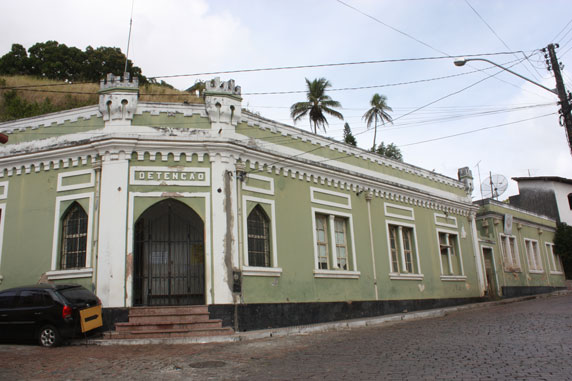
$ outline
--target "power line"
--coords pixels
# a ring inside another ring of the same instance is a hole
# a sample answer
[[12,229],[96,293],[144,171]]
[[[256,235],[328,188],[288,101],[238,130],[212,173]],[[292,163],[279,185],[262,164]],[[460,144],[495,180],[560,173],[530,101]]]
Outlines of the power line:
[[[391,87],[405,85],[421,83],[452,78],[458,77],[488,70],[493,68],[486,69],[476,70],[451,75],[424,79],[394,83],[386,84],[352,87],[338,88],[328,89],[328,91],[344,91],[368,89],[376,88]],[[35,92],[60,93],[70,94],[93,95],[98,94],[98,92],[80,92],[51,90],[44,90],[30,89],[31,87],[52,86],[50,85],[28,85],[24,86],[9,86],[0,88],[0,90],[13,90]],[[306,93],[307,90],[294,90],[290,91],[257,92],[242,93],[242,95],[278,95],[302,93]],[[168,93],[140,93],[139,96],[156,96],[179,97],[186,97],[194,95],[189,93],[170,94]],[[57,87],[64,84],[56,84]],[[507,63],[512,63],[516,61],[510,61]]]
[[[479,72],[482,70],[476,70],[474,71],[451,75],[418,80],[401,82],[386,84],[363,86],[356,87],[334,88],[329,88],[328,91],[344,91],[357,90],[377,88],[392,87],[397,86],[414,84],[427,82],[446,79],[462,76]],[[285,94],[306,93],[308,90],[294,90],[292,91],[264,92],[256,92],[244,93],[241,95],[280,95]]]
[[[553,37],[552,41],[556,41],[556,40],[561,33],[572,23],[572,19],[570,19],[566,25]],[[559,42],[562,40],[557,41]]]
[[[338,2],[375,21],[407,37],[412,39],[417,42],[423,45],[443,54],[447,55],[449,57],[453,57],[442,51],[406,33],[397,29],[374,17],[340,0],[335,0]],[[503,82],[512,86],[517,88],[517,86],[503,79],[495,77],[496,80]],[[522,52],[525,58],[527,58],[525,54]],[[530,92],[533,94],[538,95],[537,93]],[[523,91],[531,92],[525,89]],[[474,67],[470,63],[469,66]]]
[[[289,66],[243,69],[220,71],[179,74],[157,76],[147,77],[150,79],[167,78],[184,77],[201,76],[227,74],[273,71],[305,69],[310,68],[332,67],[369,64],[391,63],[410,62],[432,60],[449,59],[453,57],[449,55],[443,56],[435,56],[411,58],[385,59],[381,60],[371,60],[351,62],[334,63],[314,64]],[[474,54],[462,55],[465,57],[503,55],[519,53],[516,50],[511,52],[502,52],[478,54]]]
[[366,13],[340,0],[335,0],[339,3],[375,21],[376,22],[381,24],[388,28],[413,40],[433,50],[446,55],[451,58],[448,54],[428,44],[413,36],[394,27],[382,21],[377,18]]
[[[488,28],[495,36],[506,48],[510,50],[510,48],[506,42],[502,39],[492,27],[480,14],[470,3],[469,0],[465,0],[465,2],[472,10],[478,17]],[[527,66],[523,65],[528,72],[534,77],[539,78],[531,71],[529,70]],[[530,66],[532,66],[535,71],[537,71],[538,74],[541,78],[541,76],[536,69],[530,62],[526,56],[525,56],[527,61],[529,62]],[[516,58],[516,53],[515,56]]]
[[[497,128],[505,126],[523,122],[548,116],[558,114],[556,113],[551,113],[545,115],[524,119],[518,121],[501,124],[482,128],[451,135],[441,137],[403,145],[399,146],[402,147],[420,144],[435,141],[442,140],[458,136],[465,135],[489,129]],[[342,159],[347,158],[353,156],[352,154],[346,154],[341,156],[317,161],[315,162],[322,163],[329,161]],[[280,161],[268,165],[271,166],[280,162]],[[262,171],[261,169],[257,171]]]
[[445,136],[437,138],[425,140],[417,142],[404,144],[399,147],[402,147],[420,144],[435,141],[446,139],[454,137],[468,134],[481,131],[505,126],[523,122],[541,118],[552,115],[559,114],[556,112],[546,114],[539,116],[533,117],[512,122],[495,125],[472,130],[460,133]]

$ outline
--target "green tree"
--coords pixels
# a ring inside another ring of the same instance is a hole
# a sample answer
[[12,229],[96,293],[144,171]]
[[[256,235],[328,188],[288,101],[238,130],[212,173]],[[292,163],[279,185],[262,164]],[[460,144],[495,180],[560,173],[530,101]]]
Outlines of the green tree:
[[[403,157],[401,152],[399,148],[395,145],[391,143],[386,146],[383,142],[379,145],[375,151],[378,154],[385,157],[400,161],[403,161]],[[374,151],[373,148],[372,151]]]
[[373,142],[372,151],[376,151],[376,139],[378,123],[379,121],[383,126],[387,122],[392,123],[392,117],[386,111],[394,111],[386,104],[387,98],[383,95],[375,93],[370,102],[371,107],[363,116],[363,118],[366,122],[368,129],[371,128],[371,124],[374,123],[374,135]]
[[344,142],[351,145],[356,146],[357,146],[357,142],[351,131],[349,124],[346,122],[344,125]]
[[[96,82],[103,78],[109,73],[113,73],[117,75],[124,73],[126,56],[121,51],[119,48],[107,47],[99,47],[95,49],[89,45],[85,52],[85,59],[83,67],[82,76],[84,80]],[[127,62],[127,70],[131,75],[131,77],[138,77],[141,84],[145,84],[148,82],[147,78],[142,75],[142,70],[138,67],[133,65],[133,61],[129,60]]]
[[0,74],[9,75],[24,75],[29,74],[28,63],[28,56],[26,50],[22,45],[18,44],[12,44],[11,51],[0,58]]
[[562,259],[563,264],[565,273],[567,279],[572,279],[572,226],[570,226],[565,223],[558,223],[554,238],[554,249],[555,253],[559,255]]
[[[126,57],[119,48],[105,47],[93,48],[89,46],[83,51],[74,47],[69,47],[56,41],[48,41],[35,44],[26,51],[22,45],[13,44],[11,51],[0,58],[0,74],[13,75],[17,74],[28,75],[58,80],[77,81],[89,81],[96,82],[103,78],[109,73],[120,75],[124,74]],[[127,71],[134,77],[138,77],[140,83],[146,84],[147,80],[142,74],[142,70],[133,64],[132,60],[127,60]]]
[[343,115],[334,109],[342,106],[338,101],[332,100],[330,96],[326,95],[326,89],[331,87],[331,83],[324,78],[315,79],[311,81],[306,78],[307,90],[307,101],[294,103],[291,107],[291,116],[295,122],[307,115],[309,116],[310,126],[315,134],[320,126],[325,131],[328,124],[325,114],[327,114],[343,120]]
[[56,41],[48,41],[44,43],[37,43],[28,49],[30,74],[51,79],[57,79],[75,81],[82,79],[81,74],[85,59],[85,53],[79,49],[74,47],[69,47],[64,44],[60,44]]

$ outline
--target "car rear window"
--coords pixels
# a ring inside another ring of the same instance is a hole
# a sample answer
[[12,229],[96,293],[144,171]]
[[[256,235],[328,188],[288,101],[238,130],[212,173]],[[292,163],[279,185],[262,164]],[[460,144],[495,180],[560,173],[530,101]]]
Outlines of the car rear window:
[[24,307],[31,307],[48,306],[53,305],[53,301],[46,291],[40,290],[21,290],[19,297],[19,306]]
[[68,288],[59,290],[59,293],[63,295],[70,303],[75,304],[87,304],[94,305],[98,302],[97,298],[93,293],[82,287],[75,287],[73,288]]

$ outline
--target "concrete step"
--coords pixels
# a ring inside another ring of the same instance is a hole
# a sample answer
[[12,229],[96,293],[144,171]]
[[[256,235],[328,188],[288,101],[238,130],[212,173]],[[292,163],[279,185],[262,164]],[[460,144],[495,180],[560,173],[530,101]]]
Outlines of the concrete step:
[[208,312],[207,314],[176,314],[172,315],[164,314],[140,315],[129,315],[129,323],[152,324],[158,324],[167,322],[172,323],[192,323],[207,322],[210,320]]
[[131,339],[154,338],[163,338],[186,337],[202,337],[215,336],[232,335],[234,332],[232,328],[226,327],[221,328],[199,329],[190,331],[179,329],[174,329],[142,331],[126,332],[108,332],[105,338],[112,339]]
[[152,323],[135,323],[131,322],[123,323],[116,323],[116,332],[136,332],[170,330],[177,330],[190,331],[222,328],[222,320],[210,320],[208,321],[193,323],[174,323],[170,322]]

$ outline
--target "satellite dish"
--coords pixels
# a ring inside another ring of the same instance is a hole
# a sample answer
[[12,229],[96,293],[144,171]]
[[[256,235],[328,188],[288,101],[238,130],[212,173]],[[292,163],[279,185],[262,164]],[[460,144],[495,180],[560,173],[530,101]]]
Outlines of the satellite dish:
[[481,192],[483,198],[492,198],[496,199],[506,191],[508,187],[508,181],[506,177],[502,175],[498,174],[489,174],[489,177],[484,180],[481,184]]

